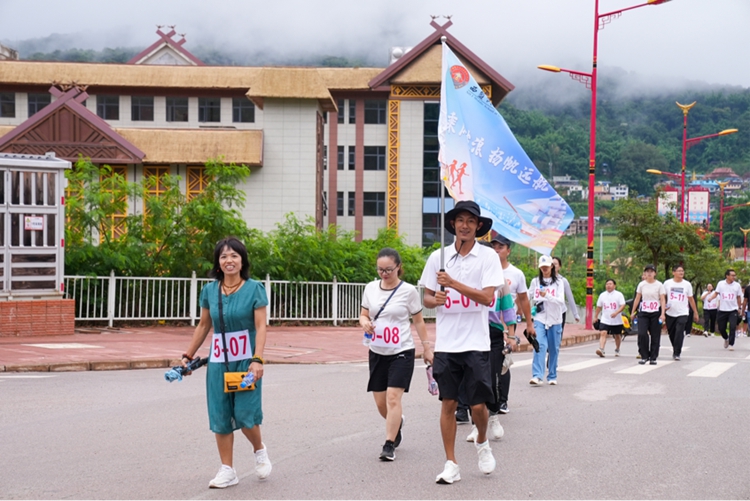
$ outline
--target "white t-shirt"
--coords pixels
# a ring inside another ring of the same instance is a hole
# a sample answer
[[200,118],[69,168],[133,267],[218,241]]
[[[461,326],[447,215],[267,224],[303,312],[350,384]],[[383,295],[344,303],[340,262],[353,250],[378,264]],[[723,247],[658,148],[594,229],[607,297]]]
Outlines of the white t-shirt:
[[623,325],[622,317],[621,313],[612,318],[612,314],[625,304],[625,299],[621,292],[616,290],[609,292],[605,290],[598,298],[596,306],[602,308],[600,323],[612,326]]
[[687,281],[683,279],[680,283],[672,279],[668,279],[663,283],[666,295],[666,315],[673,317],[685,316],[689,314],[689,303],[688,298],[693,296],[693,292],[692,285]]
[[546,291],[545,297],[541,296],[539,277],[535,276],[531,281],[528,292],[530,298],[535,304],[544,303],[543,311],[539,312],[539,308],[537,305],[537,313],[534,317],[534,321],[538,321],[542,323],[547,327],[554,325],[562,324],[562,316],[565,299],[564,282],[559,279],[552,283],[550,279],[543,279],[543,285]]
[[709,297],[713,295],[715,291],[713,290],[711,291],[706,291],[702,294],[701,298],[704,304],[703,307],[704,310],[716,310],[718,307],[718,297],[712,300],[708,300]]
[[658,312],[660,307],[660,295],[666,295],[664,286],[660,281],[656,280],[651,284],[644,280],[637,285],[636,293],[641,293],[641,298],[639,306],[639,311],[646,313]]
[[[470,351],[490,351],[489,324],[488,320],[489,308],[463,296],[455,290],[445,288],[448,294],[446,305],[436,308],[436,338],[435,351],[459,353]],[[502,266],[496,252],[490,248],[475,242],[470,252],[465,256],[458,255],[455,245],[444,248],[445,270],[453,279],[469,287],[480,290],[489,287],[499,288],[504,283]],[[437,274],[440,269],[440,250],[436,250],[428,258],[419,283],[426,288],[435,292],[440,290],[437,280]]]
[[730,312],[738,309],[738,303],[737,298],[742,296],[743,293],[742,288],[736,280],[729,285],[725,280],[721,280],[716,287],[714,291],[718,293],[719,303],[719,311],[723,311]]
[[503,269],[504,278],[509,287],[514,303],[514,308],[518,314],[518,307],[517,300],[518,294],[527,293],[528,290],[524,273],[520,269],[509,263],[507,268]]
[[[375,353],[382,355],[393,355],[416,347],[410,329],[410,317],[422,311],[422,302],[418,291],[413,285],[403,282],[378,317],[373,323],[376,329],[375,336],[370,345],[370,349]],[[381,280],[376,280],[366,285],[362,300],[362,307],[369,311],[369,316],[372,321],[393,291],[381,289]]]

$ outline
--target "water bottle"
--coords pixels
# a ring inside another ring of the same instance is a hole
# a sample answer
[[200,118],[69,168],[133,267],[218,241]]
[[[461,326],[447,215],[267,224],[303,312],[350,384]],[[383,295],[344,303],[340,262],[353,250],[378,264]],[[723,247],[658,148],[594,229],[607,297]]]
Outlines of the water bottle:
[[250,386],[254,383],[254,374],[251,372],[249,370],[242,380],[240,384],[240,387],[244,389]]
[[439,391],[438,385],[436,381],[433,376],[433,369],[431,365],[426,366],[426,371],[428,382],[428,392],[432,395],[437,395]]
[[365,346],[369,346],[372,341],[373,335],[366,332],[364,332],[362,343]]

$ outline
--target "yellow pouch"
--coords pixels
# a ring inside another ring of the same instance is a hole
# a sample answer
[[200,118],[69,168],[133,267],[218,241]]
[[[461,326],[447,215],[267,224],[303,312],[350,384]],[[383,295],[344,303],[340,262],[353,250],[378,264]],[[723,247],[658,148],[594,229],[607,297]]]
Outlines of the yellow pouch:
[[623,322],[623,326],[625,329],[629,329],[631,327],[629,319],[626,315],[622,315],[621,317]]
[[255,390],[256,386],[254,383],[247,387],[243,389],[240,385],[247,372],[225,372],[224,375],[224,392],[227,393]]

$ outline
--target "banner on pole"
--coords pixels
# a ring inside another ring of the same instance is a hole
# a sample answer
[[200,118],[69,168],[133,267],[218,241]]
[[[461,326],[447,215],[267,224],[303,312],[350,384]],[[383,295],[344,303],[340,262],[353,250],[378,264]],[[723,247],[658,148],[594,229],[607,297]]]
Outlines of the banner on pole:
[[710,223],[709,208],[709,191],[704,188],[692,188],[688,190],[688,214],[690,223],[700,225],[706,226]]
[[670,213],[677,217],[679,204],[678,199],[678,189],[667,186],[657,192],[657,211],[660,217]]
[[535,166],[516,139],[507,124],[466,68],[444,42],[443,44],[441,99],[438,132],[440,147],[439,157],[442,179],[451,196],[456,200],[473,200],[481,207],[483,214],[493,219],[493,230],[513,241],[548,256],[573,219],[573,212],[564,199],[560,197]]

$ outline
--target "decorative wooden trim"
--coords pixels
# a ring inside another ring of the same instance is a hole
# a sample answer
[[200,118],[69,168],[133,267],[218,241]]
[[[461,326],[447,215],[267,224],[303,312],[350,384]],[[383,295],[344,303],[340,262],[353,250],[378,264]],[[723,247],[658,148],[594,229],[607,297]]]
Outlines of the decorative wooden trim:
[[399,171],[400,127],[400,100],[388,100],[388,144],[387,167],[387,227],[398,230],[398,225]]
[[147,197],[154,196],[158,197],[167,190],[166,189],[162,181],[163,176],[169,174],[169,167],[165,166],[148,166],[150,167],[143,166],[143,178],[147,179],[153,176],[156,178],[156,183],[152,186],[147,186],[143,200],[143,215],[148,214],[147,207]]
[[205,173],[205,167],[189,166],[187,168],[187,184],[186,197],[189,202],[191,200],[204,191],[208,183],[208,179]]
[[[128,209],[127,208],[127,200],[122,212],[114,213],[102,224],[100,239],[100,241],[104,241],[104,234],[109,234],[110,239],[113,241],[123,237],[127,232],[126,221]],[[111,172],[108,174],[100,176],[100,182],[119,174],[123,179],[127,180],[127,166],[111,166]],[[107,192],[111,192],[113,190],[104,190]]]
[[[390,99],[440,99],[440,85],[392,85]],[[482,85],[482,90],[490,100],[492,97],[492,84]]]

